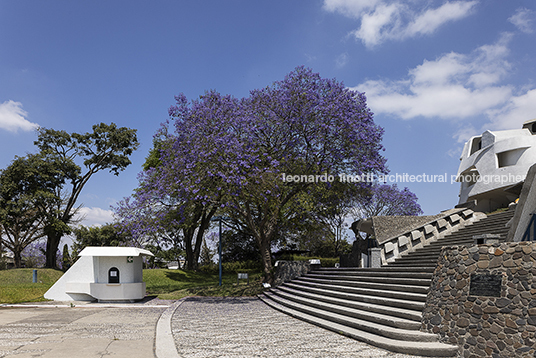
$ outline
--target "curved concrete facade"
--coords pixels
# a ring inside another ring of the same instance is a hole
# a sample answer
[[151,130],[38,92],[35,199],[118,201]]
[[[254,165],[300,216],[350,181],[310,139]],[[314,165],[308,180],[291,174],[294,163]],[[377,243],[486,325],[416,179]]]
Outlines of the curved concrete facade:
[[521,188],[521,184],[524,180],[530,167],[536,163],[536,118],[524,123],[523,128],[514,130],[498,131],[486,131],[482,135],[472,137],[464,146],[460,164],[457,175],[457,180],[461,183],[459,204],[475,202],[474,210],[481,211],[492,211],[498,208],[507,206],[511,202],[517,199]]

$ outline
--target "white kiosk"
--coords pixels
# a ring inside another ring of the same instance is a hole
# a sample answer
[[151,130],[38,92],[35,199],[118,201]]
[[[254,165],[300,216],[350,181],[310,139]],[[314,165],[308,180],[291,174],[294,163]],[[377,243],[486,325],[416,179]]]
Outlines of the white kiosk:
[[80,252],[78,261],[44,294],[44,298],[59,301],[134,301],[144,299],[147,287],[143,281],[143,267],[142,256],[154,256],[150,251],[132,247],[86,247]]

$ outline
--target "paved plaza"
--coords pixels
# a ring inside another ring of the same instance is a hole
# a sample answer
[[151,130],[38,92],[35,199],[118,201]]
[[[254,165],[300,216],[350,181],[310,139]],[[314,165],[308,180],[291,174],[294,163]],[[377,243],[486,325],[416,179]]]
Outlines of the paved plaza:
[[73,307],[56,307],[48,305],[44,307],[18,308],[0,308],[0,357],[19,358],[41,357],[46,358],[149,357],[154,357],[154,344],[155,326],[160,316],[167,306],[157,307],[145,307],[141,306],[114,308],[85,305]]
[[[0,358],[102,358],[106,357],[143,358],[156,356],[155,350],[161,354],[157,358],[186,357],[328,357],[376,357],[409,358],[414,356],[392,353],[351,339],[290,317],[269,307],[257,298],[217,298],[193,297],[174,302],[155,299],[133,304],[75,304],[75,308],[68,304],[60,305],[50,302],[33,305],[0,305]],[[168,328],[169,340],[164,339],[166,323]],[[162,319],[168,314],[168,320]]]
[[188,299],[177,308],[172,320],[172,330],[179,356],[187,358],[216,357],[285,357],[302,358],[353,357],[377,357],[410,358],[415,356],[397,354],[379,349],[291,317],[271,308],[257,298],[204,298],[194,297]]

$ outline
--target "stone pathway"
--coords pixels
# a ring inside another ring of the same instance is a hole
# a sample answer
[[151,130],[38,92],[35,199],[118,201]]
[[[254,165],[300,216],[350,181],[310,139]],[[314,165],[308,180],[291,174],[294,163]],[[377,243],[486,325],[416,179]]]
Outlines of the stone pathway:
[[349,338],[293,318],[269,307],[257,298],[209,298],[193,297],[185,300],[177,309],[172,319],[172,330],[179,355],[183,357],[290,357],[300,358],[361,357],[412,358],[416,356],[392,353]]

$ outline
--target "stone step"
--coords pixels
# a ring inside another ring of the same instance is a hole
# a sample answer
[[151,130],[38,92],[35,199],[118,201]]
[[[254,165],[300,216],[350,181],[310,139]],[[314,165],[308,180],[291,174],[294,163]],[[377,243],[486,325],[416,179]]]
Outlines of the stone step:
[[289,287],[293,289],[305,292],[323,295],[330,297],[349,300],[382,306],[388,306],[394,308],[401,309],[401,317],[410,318],[404,312],[403,310],[417,311],[419,315],[420,315],[424,307],[424,302],[420,301],[414,301],[403,299],[393,298],[366,294],[354,293],[337,286],[333,287],[326,285],[305,285],[292,281],[293,282],[283,284],[285,287]]
[[402,258],[399,258],[393,262],[388,264],[389,266],[398,265],[408,265],[413,264],[423,266],[435,267],[435,264],[436,266],[438,260],[438,256],[435,257],[431,256],[433,257],[419,258],[415,259],[409,258],[405,261],[402,261]]
[[465,231],[460,231],[459,235],[454,235],[439,239],[440,240],[430,243],[438,245],[444,242],[463,242],[469,245],[473,245],[474,241],[473,236],[485,234],[493,234],[500,235],[501,239],[505,239],[507,234],[507,230],[486,230],[487,229],[483,228],[478,229],[473,232]]
[[398,271],[392,271],[382,272],[381,270],[369,271],[353,271],[345,270],[341,269],[326,270],[318,271],[311,271],[311,274],[320,274],[330,278],[334,276],[345,276],[359,278],[400,278],[423,279],[431,279],[434,273],[430,272],[404,272],[402,269]]
[[302,276],[296,280],[299,280],[309,282],[321,283],[341,286],[359,288],[371,290],[390,291],[396,291],[400,293],[410,293],[427,294],[430,282],[424,285],[406,285],[396,284],[390,280],[392,282],[369,282],[358,280],[339,280],[329,277],[324,277],[322,276],[318,277]]
[[[418,256],[429,254],[434,254],[439,255],[443,247],[462,246],[474,246],[472,239],[471,242],[461,242],[463,241],[455,242],[443,242],[436,244],[431,244],[423,247],[413,252],[409,252],[406,256],[411,255],[420,255]],[[504,242],[504,240],[499,240],[499,242]]]
[[473,236],[484,234],[491,234],[491,233],[500,235],[503,241],[506,237],[506,233],[504,232],[478,230],[478,231],[470,233],[465,232],[465,236],[459,235],[461,236],[451,236],[447,238],[443,238],[433,242],[429,245],[448,246],[443,244],[445,242],[450,243],[448,244],[454,243],[456,244],[461,243],[465,245],[473,245],[474,241]]
[[405,309],[397,307],[392,307],[391,305],[367,303],[352,299],[351,295],[345,297],[344,299],[330,296],[325,294],[325,290],[313,289],[312,291],[318,293],[310,293],[302,290],[298,290],[284,284],[279,286],[278,286],[276,290],[283,291],[298,296],[304,297],[309,299],[328,303],[351,308],[368,312],[372,312],[381,314],[385,314],[395,318],[401,318],[406,320],[421,323],[422,315],[420,311]]
[[272,300],[282,305],[307,314],[313,315],[316,317],[331,321],[351,327],[374,334],[393,339],[413,341],[430,342],[437,341],[437,335],[423,332],[418,330],[404,329],[392,327],[357,318],[320,309],[286,299],[286,298],[276,295],[272,292],[263,293]]
[[438,258],[441,251],[439,249],[438,251],[434,250],[430,251],[422,253],[423,252],[418,251],[410,253],[404,256],[398,258],[400,258],[411,257],[415,259],[425,259],[429,260],[433,259]]
[[[410,264],[415,263],[419,260],[419,264],[423,264],[421,263],[423,259],[414,259],[410,257],[402,259],[403,258],[401,258],[392,263],[389,263],[389,265],[394,266],[401,266]],[[431,267],[435,268],[437,264],[437,260],[435,260],[431,259],[427,264]]]
[[399,257],[402,258],[406,257],[421,258],[428,258],[433,255],[435,256],[439,256],[441,249],[427,250],[422,249],[422,250],[417,251],[409,253],[405,256]]
[[[401,262],[397,263],[397,262],[390,263],[387,265],[395,267],[400,266],[404,266],[412,263],[409,260],[407,261]],[[437,264],[433,263],[435,264],[429,264],[430,266],[430,268],[435,269],[437,265]]]
[[354,268],[352,267],[348,268],[322,267],[310,272],[335,272],[339,273],[346,272],[356,272],[375,273],[379,273],[384,275],[388,275],[392,273],[405,273],[403,272],[412,273],[434,273],[426,267],[409,266],[403,269],[399,268],[391,268],[387,267],[375,268]]
[[450,234],[450,236],[462,236],[466,234],[466,233],[470,233],[477,232],[481,230],[491,231],[496,230],[503,231],[506,227],[506,220],[501,220],[494,222],[494,218],[489,219],[485,219],[479,222],[464,227]]
[[433,246],[440,246],[438,247],[444,246],[467,245],[474,245],[474,241],[473,236],[477,235],[486,234],[496,234],[500,235],[500,240],[505,240],[506,238],[507,232],[487,231],[480,230],[474,233],[470,233],[466,236],[454,236],[440,239],[431,243],[424,247]]
[[[410,290],[414,286],[423,286],[428,289],[430,282],[430,278],[418,278],[396,277],[387,277],[375,276],[371,277],[364,275],[359,276],[349,275],[327,275],[323,274],[309,273],[301,277],[333,280],[338,281],[356,281],[362,283],[371,283],[367,287],[376,288],[380,288],[387,284],[393,287],[400,287],[403,291],[405,286],[410,286]],[[380,285],[373,285],[378,284]]]
[[304,312],[292,307],[286,306],[271,299],[269,295],[258,295],[264,302],[274,308],[291,316],[327,329],[381,348],[400,353],[418,355],[432,357],[451,357],[456,356],[459,347],[444,344],[433,341],[418,342],[409,340],[405,338],[399,339],[394,339],[355,328],[351,326],[317,316],[308,312]]
[[390,290],[388,286],[383,289],[367,288],[360,286],[358,282],[337,281],[313,279],[309,279],[304,277],[300,277],[292,281],[293,283],[297,283],[303,286],[322,288],[338,291],[345,291],[351,293],[363,295],[367,295],[399,299],[404,300],[424,302],[426,301],[427,293],[418,292],[418,293]]
[[362,309],[351,307],[345,304],[332,303],[316,299],[319,297],[305,297],[302,295],[291,293],[277,288],[270,291],[277,295],[285,299],[325,311],[334,313],[391,327],[412,330],[419,330],[421,326],[420,321],[418,322],[388,315],[386,311],[382,313],[378,312],[373,312]]
[[473,236],[485,234],[491,234],[500,235],[500,240],[506,240],[507,232],[498,231],[494,230],[487,231],[483,230],[479,230],[473,233],[467,233],[466,231],[464,236],[453,236],[446,239],[440,239],[437,241],[430,243],[430,245],[447,246],[474,245],[474,241]]

